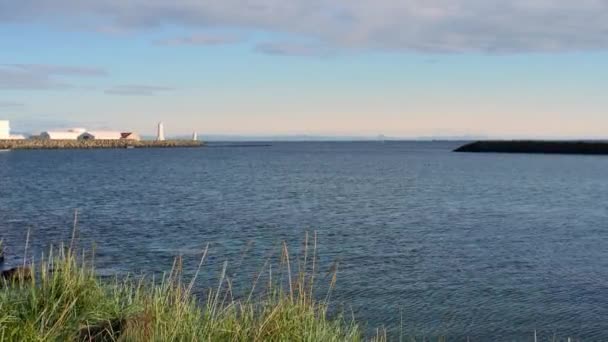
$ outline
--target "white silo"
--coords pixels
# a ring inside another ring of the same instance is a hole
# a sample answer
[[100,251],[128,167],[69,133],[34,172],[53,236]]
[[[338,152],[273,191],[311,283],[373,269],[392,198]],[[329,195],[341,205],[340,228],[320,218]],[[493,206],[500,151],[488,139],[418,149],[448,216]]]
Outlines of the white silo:
[[7,120],[0,120],[0,139],[10,139],[10,122]]
[[157,139],[155,140],[160,141],[165,141],[164,125],[163,122],[159,122],[158,124]]

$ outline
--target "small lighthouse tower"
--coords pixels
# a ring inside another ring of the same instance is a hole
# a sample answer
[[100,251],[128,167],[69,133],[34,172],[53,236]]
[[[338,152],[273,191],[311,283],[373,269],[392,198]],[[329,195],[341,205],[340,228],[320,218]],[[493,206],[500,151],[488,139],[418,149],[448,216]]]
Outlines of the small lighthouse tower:
[[165,137],[164,126],[163,122],[159,122],[158,124],[157,137],[156,141],[165,141]]
[[198,141],[198,136],[197,132],[193,132],[192,139],[194,141]]

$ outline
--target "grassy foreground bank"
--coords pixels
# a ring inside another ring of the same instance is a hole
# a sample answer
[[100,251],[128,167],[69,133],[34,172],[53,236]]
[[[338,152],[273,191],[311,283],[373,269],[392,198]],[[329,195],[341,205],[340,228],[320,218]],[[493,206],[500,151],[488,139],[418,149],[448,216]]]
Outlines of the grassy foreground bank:
[[[176,258],[171,271],[158,281],[144,277],[100,278],[86,254],[76,255],[73,248],[52,248],[50,255],[35,264],[24,262],[22,266],[0,273],[0,341],[231,341],[411,341],[448,341],[446,337],[426,338],[405,337],[402,332],[389,339],[386,329],[377,329],[374,336],[365,337],[362,329],[353,319],[329,309],[331,292],[335,285],[337,266],[332,268],[327,279],[329,290],[320,301],[314,297],[316,267],[315,248],[309,257],[307,243],[303,257],[290,258],[287,246],[283,245],[280,270],[273,270],[268,263],[252,282],[250,292],[235,299],[232,290],[234,285],[227,272],[225,262],[218,284],[198,298],[193,292],[195,282],[204,264],[208,249],[204,250],[194,276],[186,281],[182,271],[182,258]],[[552,335],[541,339],[531,332],[529,341],[580,341],[573,339],[562,339]],[[266,272],[267,279],[263,279],[262,272]]]
[[[203,253],[195,277],[187,282],[182,277],[181,259],[175,259],[173,270],[158,282],[142,278],[117,279],[106,282],[97,276],[93,266],[84,255],[77,256],[71,248],[57,248],[35,265],[31,264],[9,275],[0,281],[0,341],[362,341],[363,336],[359,327],[351,320],[346,320],[342,315],[328,315],[328,297],[320,302],[313,298],[314,274],[314,261],[312,261],[312,273],[300,272],[292,277],[291,272],[292,267],[286,245],[281,256],[289,278],[287,282],[269,282],[263,285],[254,280],[250,296],[240,299],[232,298],[232,284],[226,273],[226,264],[217,288],[205,292],[205,298],[197,298],[193,293],[194,282],[204,263],[207,249]],[[310,260],[315,260],[305,255],[298,263],[304,269],[311,269]],[[335,272],[330,281],[330,289],[335,283]],[[380,336],[372,340],[384,340]]]

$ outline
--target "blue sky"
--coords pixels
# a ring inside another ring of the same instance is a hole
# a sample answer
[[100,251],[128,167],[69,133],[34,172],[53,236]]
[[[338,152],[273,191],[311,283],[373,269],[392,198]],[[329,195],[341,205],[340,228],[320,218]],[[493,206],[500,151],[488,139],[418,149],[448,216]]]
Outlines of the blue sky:
[[388,0],[366,1],[292,0],[129,1],[26,0],[0,3],[0,118],[10,119],[15,130],[32,131],[78,126],[100,129],[136,130],[145,134],[153,132],[156,121],[163,120],[171,134],[185,134],[195,130],[203,134],[258,135],[288,135],[293,134],[371,136],[382,134],[400,137],[478,135],[497,137],[607,137],[608,127],[608,4],[603,1],[527,0],[498,1],[486,0]]

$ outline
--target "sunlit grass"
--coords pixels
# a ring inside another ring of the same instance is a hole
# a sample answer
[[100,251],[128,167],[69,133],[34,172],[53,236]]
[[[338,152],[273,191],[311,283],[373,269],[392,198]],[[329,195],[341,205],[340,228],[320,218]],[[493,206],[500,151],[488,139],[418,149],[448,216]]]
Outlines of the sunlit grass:
[[[195,283],[204,270],[208,247],[201,250],[201,257],[194,276],[187,281],[183,271],[183,259],[177,256],[170,271],[157,281],[143,277],[116,277],[111,280],[100,278],[96,273],[91,256],[85,253],[75,254],[74,233],[71,245],[53,248],[37,262],[23,260],[23,265],[8,278],[0,280],[0,341],[336,341],[365,341],[363,330],[352,317],[330,307],[331,294],[336,284],[338,265],[334,264],[320,284],[316,276],[319,272],[316,257],[316,234],[310,246],[307,234],[302,252],[297,258],[291,257],[286,243],[282,247],[279,268],[273,272],[272,264],[268,259],[251,284],[245,284],[249,290],[235,299],[232,280],[227,273],[228,264],[224,263],[217,285],[203,292],[202,299],[194,295]],[[418,341],[406,336],[401,328],[399,337],[389,338],[386,330],[379,327],[369,341]],[[325,291],[315,290],[321,284]],[[447,341],[441,336],[437,341]],[[425,337],[420,341],[431,341]]]
[[259,284],[260,277],[253,282],[250,294],[241,299],[233,299],[231,279],[227,278],[226,263],[216,288],[207,290],[204,298],[198,298],[192,293],[196,279],[203,270],[208,249],[204,248],[195,277],[188,282],[184,281],[181,258],[176,258],[172,270],[157,282],[143,278],[116,279],[109,281],[100,279],[84,253],[77,255],[72,247],[51,248],[50,253],[35,264],[28,264],[32,271],[32,278],[25,272],[16,274],[11,280],[2,280],[0,292],[0,341],[272,341],[360,341],[364,339],[358,324],[342,315],[329,315],[329,294],[335,283],[335,269],[331,276],[328,294],[324,300],[315,300],[313,288],[315,281],[315,251],[309,257],[308,238],[303,258],[297,258],[298,272],[292,273],[292,265],[296,260],[291,258],[285,244],[282,249],[282,266],[286,271],[286,279],[272,280],[272,268],[266,264],[269,283]]

